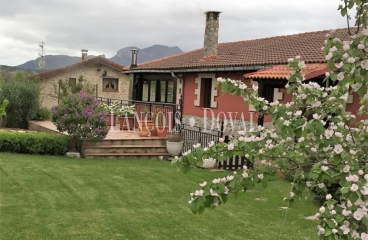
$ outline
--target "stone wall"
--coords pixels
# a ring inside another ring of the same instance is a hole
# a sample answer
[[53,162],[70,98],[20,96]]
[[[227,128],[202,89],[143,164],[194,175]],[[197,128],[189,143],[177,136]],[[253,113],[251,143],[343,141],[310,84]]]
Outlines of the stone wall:
[[[97,67],[93,65],[87,66],[81,66],[80,68],[72,70],[48,77],[41,79],[41,105],[44,107],[50,108],[57,105],[58,103],[57,93],[59,80],[74,78],[78,79],[81,74],[86,81],[95,86],[97,83],[98,97],[103,97],[124,100],[129,100],[129,87],[130,81],[129,76],[121,72],[103,65],[100,67],[101,71],[97,71]],[[101,75],[106,70],[107,76],[105,77],[110,77],[119,79],[118,88],[118,92],[104,92],[102,83],[103,79]]]

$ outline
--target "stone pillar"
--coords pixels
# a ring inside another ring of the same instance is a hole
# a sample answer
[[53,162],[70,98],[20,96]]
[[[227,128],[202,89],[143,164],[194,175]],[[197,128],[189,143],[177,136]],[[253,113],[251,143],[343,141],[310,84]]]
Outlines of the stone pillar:
[[219,18],[220,12],[213,11],[209,11],[205,13],[206,15],[206,23],[204,39],[204,58],[205,58],[218,55],[217,54],[218,37],[219,23]]
[[81,50],[82,52],[82,61],[89,59],[88,58],[88,53],[87,55],[88,50],[83,49]]

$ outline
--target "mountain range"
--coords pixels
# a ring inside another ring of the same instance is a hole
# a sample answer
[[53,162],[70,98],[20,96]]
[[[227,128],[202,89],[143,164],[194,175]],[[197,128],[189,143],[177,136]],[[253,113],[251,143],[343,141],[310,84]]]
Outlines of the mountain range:
[[[116,55],[108,59],[114,62],[123,66],[129,66],[131,62],[131,49],[138,49],[138,63],[140,63],[157,59],[177,54],[184,52],[177,46],[171,47],[160,45],[153,45],[153,46],[141,49],[134,47],[126,47],[121,49],[117,51]],[[46,63],[45,68],[46,70],[50,70],[64,67],[81,61],[81,57],[62,55],[46,55],[45,58]],[[38,59],[28,61],[22,64],[14,67],[18,68],[34,70],[39,70],[38,65]],[[87,57],[89,58],[96,57],[91,55]]]

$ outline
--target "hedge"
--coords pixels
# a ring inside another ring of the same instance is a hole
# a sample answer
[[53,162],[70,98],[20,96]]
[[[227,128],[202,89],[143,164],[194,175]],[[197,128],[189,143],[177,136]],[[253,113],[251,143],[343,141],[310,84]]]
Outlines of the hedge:
[[0,131],[0,151],[5,152],[24,153],[29,154],[52,155],[65,155],[68,151],[70,147],[70,141],[68,137],[64,135],[59,135],[47,133],[33,132],[16,132]]

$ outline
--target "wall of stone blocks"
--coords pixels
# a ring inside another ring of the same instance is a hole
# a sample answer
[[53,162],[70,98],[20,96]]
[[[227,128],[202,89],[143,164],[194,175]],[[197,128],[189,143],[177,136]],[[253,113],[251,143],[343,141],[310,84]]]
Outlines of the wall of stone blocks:
[[[102,70],[97,71],[97,66],[93,65],[89,66],[83,66],[78,69],[72,70],[48,77],[41,79],[41,105],[44,107],[50,108],[58,104],[57,94],[58,84],[59,80],[74,78],[78,79],[82,75],[84,79],[88,81],[91,85],[97,85],[98,95],[100,97],[110,98],[122,100],[129,100],[129,86],[130,82],[129,75],[124,74],[120,71],[104,66],[98,67]],[[119,84],[117,92],[103,92],[102,80],[103,82],[102,73],[106,70],[107,76],[105,77],[119,78]]]

